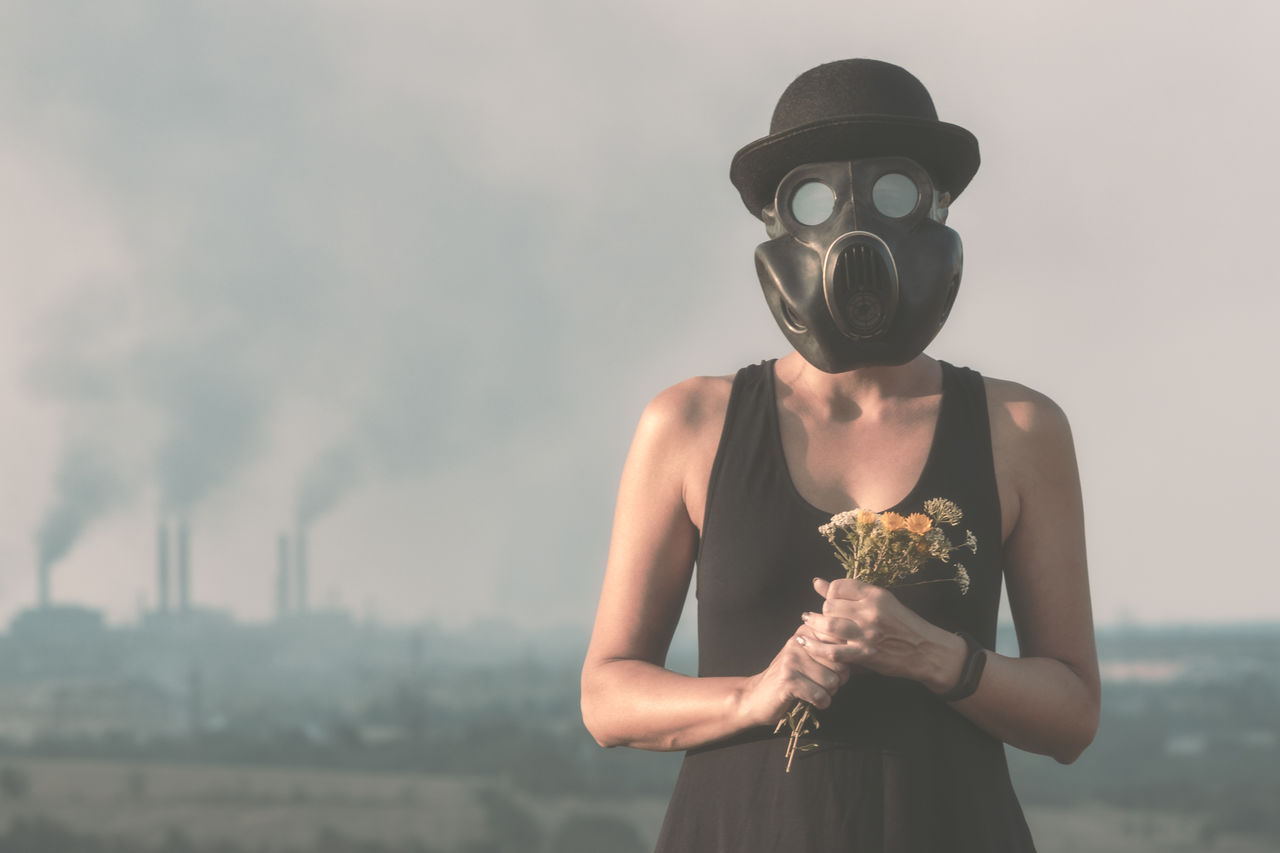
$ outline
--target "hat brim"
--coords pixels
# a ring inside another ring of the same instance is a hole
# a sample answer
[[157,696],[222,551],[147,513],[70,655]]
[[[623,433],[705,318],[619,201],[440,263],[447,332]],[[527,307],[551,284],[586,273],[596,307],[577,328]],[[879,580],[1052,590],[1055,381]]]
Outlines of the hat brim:
[[760,218],[764,207],[772,203],[778,182],[795,167],[807,163],[846,160],[879,156],[905,156],[917,161],[929,171],[939,189],[948,191],[953,199],[961,193],[977,171],[980,161],[977,138],[962,127],[934,120],[895,116],[863,115],[810,123],[756,140],[738,151],[731,162],[730,178],[750,212]]

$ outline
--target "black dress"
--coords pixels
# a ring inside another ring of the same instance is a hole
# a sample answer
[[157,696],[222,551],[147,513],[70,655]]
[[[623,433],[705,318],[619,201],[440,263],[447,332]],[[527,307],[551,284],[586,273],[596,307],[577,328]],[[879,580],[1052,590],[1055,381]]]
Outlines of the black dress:
[[[765,727],[686,752],[657,846],[658,853],[832,853],[837,850],[864,853],[1024,853],[1035,849],[1009,777],[1003,746],[916,682],[866,672],[853,675],[820,717],[821,727],[809,741],[818,748],[797,753],[790,774],[784,773],[786,735]],[[703,676],[749,676],[764,670],[797,627],[802,611],[821,609],[810,579],[842,577],[844,572],[817,529],[831,514],[808,503],[797,491],[787,469],[779,430],[772,361],[744,368],[736,375],[711,476],[697,566],[699,673]],[[967,528],[978,536],[977,555],[960,552],[972,585],[963,597],[956,584],[942,583],[894,591],[902,602],[941,628],[970,631],[986,648],[994,648],[1001,583],[1001,524],[984,387],[979,373],[943,363],[943,395],[933,443],[918,483],[893,510],[903,514],[921,511],[925,500],[939,496],[955,501],[965,513],[961,527],[950,529],[956,542]],[[922,578],[951,576],[952,572],[937,562],[922,569]]]

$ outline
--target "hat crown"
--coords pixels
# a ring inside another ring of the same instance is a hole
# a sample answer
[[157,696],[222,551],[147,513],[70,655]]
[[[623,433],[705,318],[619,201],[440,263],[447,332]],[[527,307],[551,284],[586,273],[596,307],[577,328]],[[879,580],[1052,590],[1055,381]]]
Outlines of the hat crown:
[[730,165],[730,178],[748,210],[758,218],[773,199],[780,180],[797,165],[893,155],[911,158],[928,170],[936,186],[956,198],[970,182],[980,163],[977,139],[967,129],[938,120],[933,101],[923,84],[905,69],[891,63],[868,59],[847,59],[820,65],[801,74],[787,87],[774,110],[770,134],[739,149]]
[[918,79],[900,66],[878,60],[855,58],[826,63],[804,72],[789,85],[780,97],[771,120],[770,133],[775,134],[816,122],[848,117],[875,115],[937,120],[937,113],[928,91]]

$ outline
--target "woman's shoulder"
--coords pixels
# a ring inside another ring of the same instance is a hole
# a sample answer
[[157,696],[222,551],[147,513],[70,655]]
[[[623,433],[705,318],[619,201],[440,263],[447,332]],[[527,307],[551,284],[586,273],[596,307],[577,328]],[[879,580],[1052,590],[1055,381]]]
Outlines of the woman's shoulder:
[[1035,503],[1063,488],[1075,488],[1069,485],[1077,480],[1074,446],[1069,423],[1062,407],[1044,393],[1019,382],[983,376],[990,426],[992,448],[1001,505],[1003,533],[1008,537],[1030,502]]
[[1060,487],[1077,478],[1074,442],[1068,418],[1062,407],[1046,394],[1015,381],[984,377],[993,451],[998,481],[1001,485],[1002,504],[1017,515],[1028,498]]
[[633,448],[639,458],[651,460],[654,466],[668,471],[681,482],[682,499],[690,520],[701,530],[706,488],[725,421],[734,376],[698,376],[683,381],[663,390],[650,401],[640,419]]
[[733,384],[734,375],[720,376],[696,376],[677,383],[659,392],[647,405],[641,419],[641,426],[660,431],[667,434],[676,433],[686,436],[704,431],[711,427],[723,424]]
[[999,429],[1028,437],[1045,436],[1064,433],[1069,434],[1069,425],[1066,413],[1061,406],[1046,394],[1019,382],[984,375],[983,379],[993,431]]

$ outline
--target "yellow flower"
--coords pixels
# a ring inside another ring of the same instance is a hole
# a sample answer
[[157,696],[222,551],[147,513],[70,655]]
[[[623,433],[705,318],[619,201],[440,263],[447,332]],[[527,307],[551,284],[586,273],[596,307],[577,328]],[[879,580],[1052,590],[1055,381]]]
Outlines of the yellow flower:
[[901,515],[891,512],[885,512],[880,515],[880,522],[886,531],[893,531],[903,528],[906,524],[906,520]]
[[922,536],[930,530],[932,526],[932,521],[928,516],[921,513],[912,513],[905,519],[905,525],[908,531],[918,536]]
[[862,525],[871,525],[876,521],[877,515],[873,512],[862,508],[855,510],[855,515],[856,523]]

